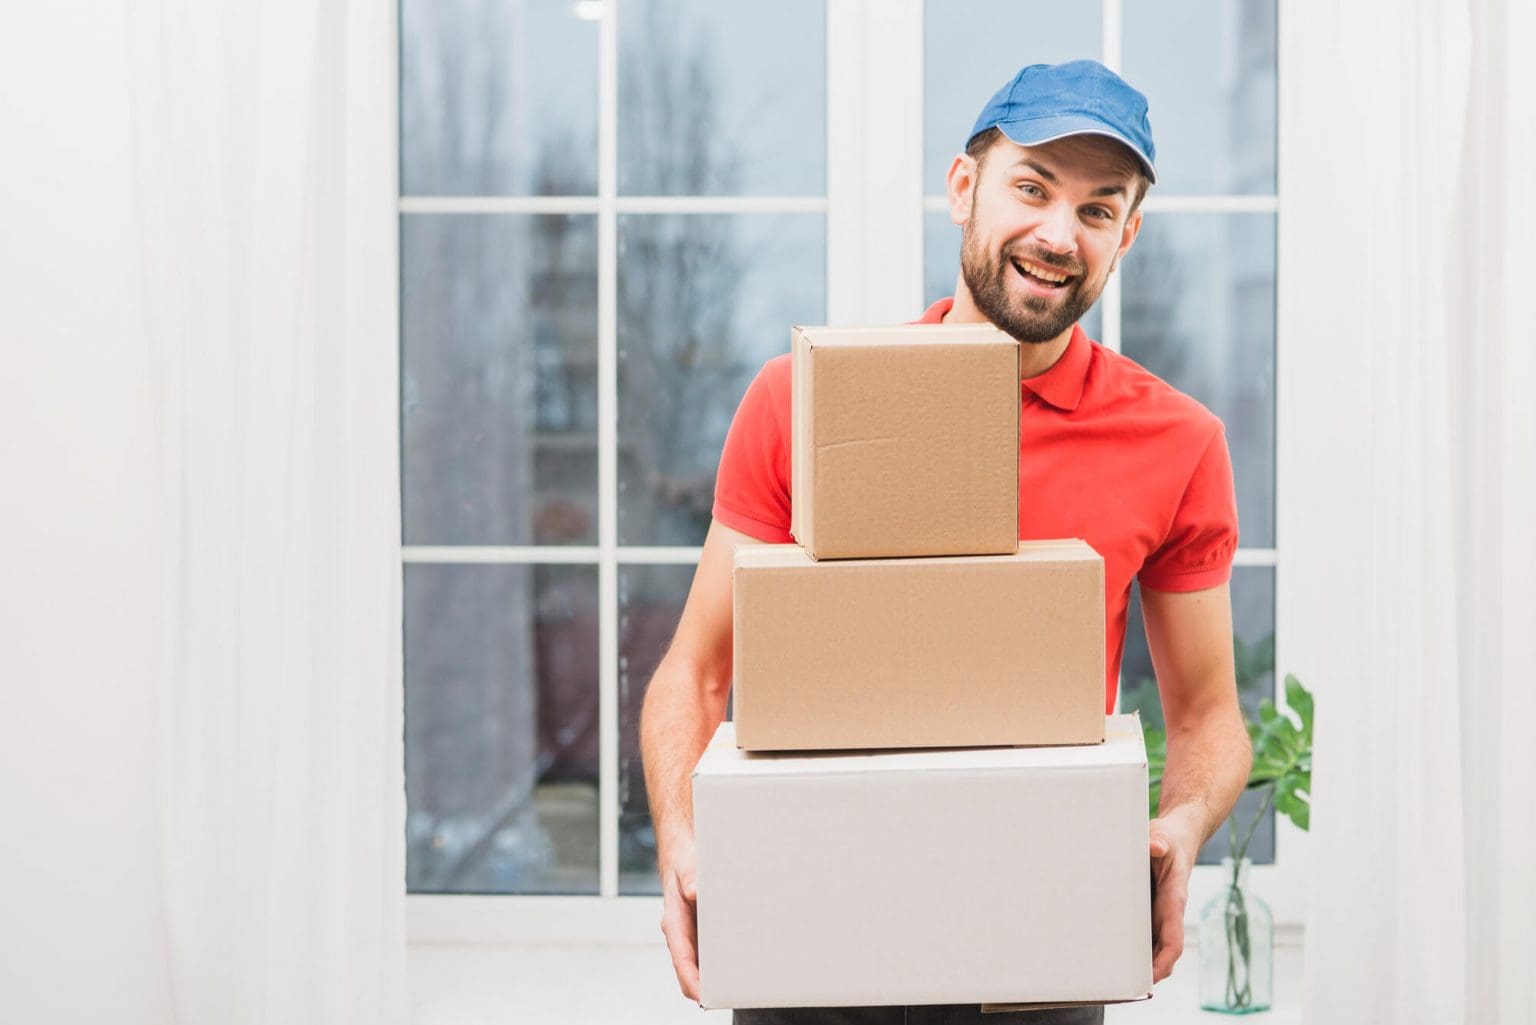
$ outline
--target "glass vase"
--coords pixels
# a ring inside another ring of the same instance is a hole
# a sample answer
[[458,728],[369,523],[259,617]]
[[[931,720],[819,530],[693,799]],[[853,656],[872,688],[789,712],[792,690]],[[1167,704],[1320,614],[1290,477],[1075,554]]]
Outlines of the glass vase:
[[1270,1010],[1272,1002],[1273,972],[1273,917],[1268,905],[1248,891],[1250,862],[1246,857],[1237,864],[1229,857],[1221,860],[1225,887],[1202,908],[1199,927],[1200,976],[1199,1001],[1203,1010],[1234,1014],[1245,1014]]

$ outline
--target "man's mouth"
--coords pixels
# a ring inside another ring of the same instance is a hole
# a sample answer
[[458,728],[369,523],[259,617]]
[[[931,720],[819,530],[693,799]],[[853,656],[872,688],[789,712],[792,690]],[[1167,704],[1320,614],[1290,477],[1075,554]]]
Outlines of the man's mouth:
[[1058,270],[1021,258],[1010,258],[1012,266],[1024,280],[1040,291],[1050,294],[1064,290],[1073,281],[1075,276],[1066,274]]

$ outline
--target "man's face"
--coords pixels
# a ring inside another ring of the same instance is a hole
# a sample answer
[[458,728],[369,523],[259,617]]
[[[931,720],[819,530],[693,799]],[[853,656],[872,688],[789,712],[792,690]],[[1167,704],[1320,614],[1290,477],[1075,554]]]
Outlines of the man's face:
[[1111,139],[1076,137],[1035,147],[1024,147],[1003,138],[995,142],[972,177],[969,214],[964,220],[961,259],[963,279],[978,310],[997,326],[1024,343],[1045,343],[1062,335],[1088,311],[1101,294],[1113,265],[1130,245],[1140,225],[1141,213],[1129,213],[1139,180]]

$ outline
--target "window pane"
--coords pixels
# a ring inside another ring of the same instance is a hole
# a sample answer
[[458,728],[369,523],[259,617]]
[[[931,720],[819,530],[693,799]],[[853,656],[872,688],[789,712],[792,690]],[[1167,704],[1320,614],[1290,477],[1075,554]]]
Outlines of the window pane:
[[[1246,715],[1256,720],[1260,700],[1275,697],[1274,662],[1274,569],[1270,567],[1235,567],[1231,585],[1233,613],[1235,663],[1240,703]],[[1152,665],[1145,637],[1139,587],[1134,587],[1129,609],[1121,681],[1121,712],[1140,711],[1144,722],[1161,726],[1163,718]],[[1257,865],[1274,862],[1274,824],[1271,810],[1255,831],[1248,854]],[[1200,854],[1200,864],[1216,864],[1228,851],[1228,836],[1225,828],[1212,837]],[[1257,792],[1244,792],[1235,811],[1241,831],[1246,829],[1263,799]]]
[[408,890],[425,893],[596,893],[598,889],[598,644],[596,566],[448,565],[412,564],[405,567],[406,770],[408,797]]
[[1271,547],[1274,543],[1275,415],[1275,218],[1273,214],[1194,214],[1148,213],[1138,240],[1123,266],[1122,343],[1125,354],[1208,407],[1225,422],[1235,475],[1242,546]]
[[988,99],[1025,65],[1102,58],[1101,4],[1097,3],[1045,4],[1031,0],[1003,3],[992,0],[926,0],[924,33],[925,99],[924,189],[927,195],[944,195],[946,172],[955,155],[963,150],[974,122]]
[[596,368],[597,282],[595,217],[582,215],[410,215],[402,218],[402,398],[404,535],[406,544],[593,544],[597,533]]
[[1156,3],[1126,3],[1123,8],[1123,65],[1125,78],[1148,96],[1160,178],[1155,192],[1210,194],[1243,193],[1271,194],[1275,192],[1276,140],[1277,25],[1275,0],[1160,0]]
[[745,388],[768,358],[788,351],[791,325],[822,323],[825,309],[825,221],[821,215],[630,215],[619,218],[618,319],[619,364],[618,539],[625,545],[701,545],[710,519],[715,473],[726,431]]
[[401,187],[403,195],[507,195],[595,193],[597,160],[598,24],[580,17],[571,0],[401,0]]
[[[925,216],[924,260],[925,264],[925,306],[943,297],[953,296],[958,276],[961,244],[961,228],[953,223],[947,213],[928,212]],[[1094,340],[1102,339],[1102,324],[1101,307],[1096,303],[1081,321],[1084,331]]]
[[619,567],[619,703],[620,707],[619,842],[620,894],[659,894],[655,839],[651,821],[639,742],[639,722],[646,688],[676,628],[695,571],[694,565],[632,565]]
[[825,0],[779,0],[771,4],[722,4],[708,0],[624,0],[619,10],[618,186],[621,193],[645,195],[825,195],[826,79]]

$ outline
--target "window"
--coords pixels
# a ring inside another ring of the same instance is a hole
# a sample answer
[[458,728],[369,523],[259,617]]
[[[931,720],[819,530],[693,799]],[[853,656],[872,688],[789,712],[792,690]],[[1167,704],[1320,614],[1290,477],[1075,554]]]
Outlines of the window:
[[[1023,63],[1098,56],[1149,94],[1161,179],[1148,198],[1142,238],[1084,326],[1205,403],[1227,422],[1244,529],[1232,588],[1245,703],[1272,694],[1275,621],[1276,8],[1272,0],[1052,6],[983,0],[841,6],[818,0],[727,6],[701,0],[401,0],[402,465],[404,489],[409,887],[414,894],[589,895],[611,909],[655,890],[654,851],[636,739],[642,692],[677,621],[709,515],[715,462],[736,401],[764,359],[787,349],[789,325],[896,307],[910,317],[954,287],[960,239],[943,202],[943,173],[983,101]],[[1121,703],[1157,715],[1138,610],[1132,603]],[[1276,860],[1288,827],[1268,824],[1254,847],[1259,862]],[[887,228],[910,211],[912,232]]]
[[700,0],[430,2],[404,0],[401,15],[402,416],[406,611],[408,882],[412,893],[625,895],[656,892],[654,850],[636,734],[643,689],[675,625],[710,514],[715,464],[737,400],[763,361],[787,347],[789,325],[826,319],[826,10],[822,0],[727,8]]

